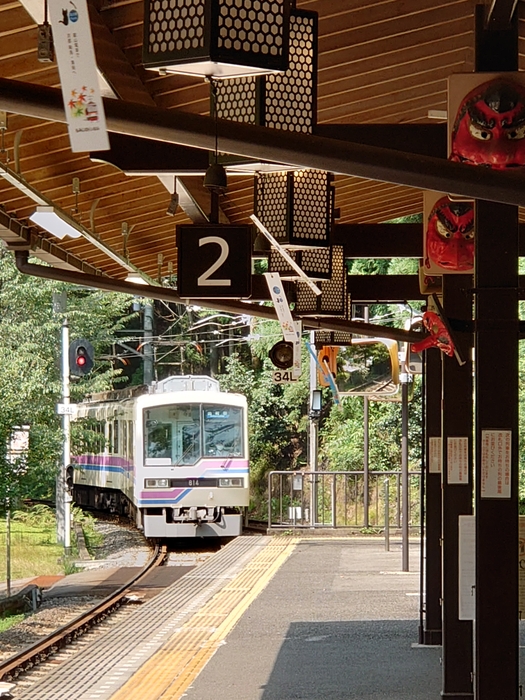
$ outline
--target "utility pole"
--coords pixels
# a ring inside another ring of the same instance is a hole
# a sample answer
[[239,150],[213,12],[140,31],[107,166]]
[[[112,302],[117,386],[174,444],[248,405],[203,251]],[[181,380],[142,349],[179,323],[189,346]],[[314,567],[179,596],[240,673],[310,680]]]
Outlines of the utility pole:
[[144,307],[144,338],[143,353],[144,357],[143,366],[144,384],[151,385],[154,379],[154,370],[153,347],[152,343],[153,335],[154,305],[153,300],[145,300]]
[[[365,528],[369,528],[369,410],[370,402],[369,397],[365,395],[363,398],[364,424],[363,422],[364,434],[364,461],[363,465],[364,469],[363,480],[363,496],[364,518],[364,524]],[[365,305],[363,317],[367,324],[369,321],[369,307]]]
[[409,383],[411,378],[406,369],[406,359],[402,364],[402,370],[400,374],[401,388],[402,420],[402,457],[401,461],[402,503],[402,571],[409,572],[409,485],[408,462],[408,397]]
[[65,553],[69,554],[71,550],[71,508],[72,496],[66,487],[66,472],[71,460],[70,455],[70,416],[68,409],[70,402],[70,378],[69,355],[69,329],[67,317],[65,315],[62,326],[62,376],[63,388],[62,403],[65,409],[62,416],[63,438],[63,458],[62,467],[57,477],[56,490],[57,541],[64,546]]
[[[310,405],[309,422],[310,434],[309,457],[311,477],[310,506],[310,526],[314,528],[317,520],[317,478],[316,474],[318,461],[318,418],[314,413],[312,404]],[[311,404],[312,402],[313,393],[317,388],[317,366],[314,357],[310,355],[309,376],[309,398]],[[311,330],[310,337],[310,341],[311,347],[315,347],[315,333]]]

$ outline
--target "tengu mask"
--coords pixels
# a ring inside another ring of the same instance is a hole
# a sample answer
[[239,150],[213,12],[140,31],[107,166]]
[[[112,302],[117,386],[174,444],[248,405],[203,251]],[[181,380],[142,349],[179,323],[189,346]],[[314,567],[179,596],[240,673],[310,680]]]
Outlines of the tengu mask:
[[471,202],[453,202],[446,196],[438,200],[430,213],[426,234],[426,265],[430,268],[430,261],[444,270],[455,271],[471,271],[474,264],[474,219],[473,206]]
[[459,108],[452,132],[450,160],[476,165],[481,165],[495,169],[504,169],[525,166],[525,87],[519,83],[500,77],[478,86],[465,97]]

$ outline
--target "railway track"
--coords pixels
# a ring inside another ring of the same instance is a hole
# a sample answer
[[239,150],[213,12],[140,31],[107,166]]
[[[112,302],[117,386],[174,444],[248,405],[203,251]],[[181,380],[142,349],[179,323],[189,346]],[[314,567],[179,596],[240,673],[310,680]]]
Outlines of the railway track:
[[154,569],[164,564],[168,556],[167,545],[157,545],[151,558],[143,568],[131,579],[118,589],[91,608],[30,647],[23,650],[0,664],[0,682],[6,682],[14,680],[20,675],[46,660],[58,651],[80,637],[85,632],[106,618],[114,611],[121,606],[132,586],[140,582]]

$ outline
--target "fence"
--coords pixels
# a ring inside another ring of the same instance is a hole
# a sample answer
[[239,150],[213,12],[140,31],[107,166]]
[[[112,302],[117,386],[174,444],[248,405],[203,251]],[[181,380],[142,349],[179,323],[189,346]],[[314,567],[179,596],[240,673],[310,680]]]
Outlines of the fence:
[[[373,528],[384,529],[386,524],[394,528],[400,528],[402,523],[402,476],[400,471],[369,472],[367,507],[365,507],[365,477],[363,471],[340,472],[298,472],[274,471],[268,475],[268,528],[319,527]],[[420,504],[421,472],[408,472],[409,506],[408,519],[409,527],[420,527]]]

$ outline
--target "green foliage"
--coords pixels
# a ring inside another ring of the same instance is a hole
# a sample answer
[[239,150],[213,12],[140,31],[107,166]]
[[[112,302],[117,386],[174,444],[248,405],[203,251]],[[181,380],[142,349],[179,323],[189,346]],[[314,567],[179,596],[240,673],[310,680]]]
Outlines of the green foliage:
[[44,504],[36,504],[28,508],[22,506],[16,510],[12,517],[12,522],[19,522],[29,527],[51,528],[55,527],[56,523],[54,511],[48,506]]
[[6,613],[5,616],[0,616],[0,633],[6,631],[12,627],[25,619],[26,615],[22,613],[18,614],[12,614]]
[[[87,290],[83,288],[22,275],[17,271],[11,253],[0,251],[0,391],[0,501],[22,497],[46,497],[53,493],[56,470],[60,461],[63,443],[60,418],[56,413],[56,404],[61,400],[62,386],[60,365],[62,315],[53,312],[53,293],[67,292],[67,313],[71,339],[86,337],[93,343],[97,359],[93,373],[71,383],[71,401],[78,401],[87,393],[111,388],[121,372],[101,357],[111,345],[116,331],[123,328],[129,316],[130,297]],[[6,459],[5,447],[13,426],[30,424],[29,450],[22,463],[12,464]]]
[[[274,384],[272,378],[273,366],[267,356],[268,349],[281,337],[278,324],[274,322],[263,322],[255,330],[260,331],[259,338],[251,343],[251,352],[256,361],[252,363],[243,362],[237,353],[226,359],[225,373],[219,377],[222,390],[246,394],[249,410],[249,430],[253,508],[263,516],[266,511],[265,497],[268,473],[273,470],[285,470],[297,468],[299,461],[306,462],[306,445],[308,390],[307,372],[303,372],[300,381],[289,384]],[[304,366],[308,366],[306,348],[304,354]]]
[[73,506],[71,510],[73,521],[81,526],[83,533],[86,546],[91,555],[93,553],[93,549],[103,543],[103,536],[95,529],[96,522],[92,515],[81,510],[80,508]]

